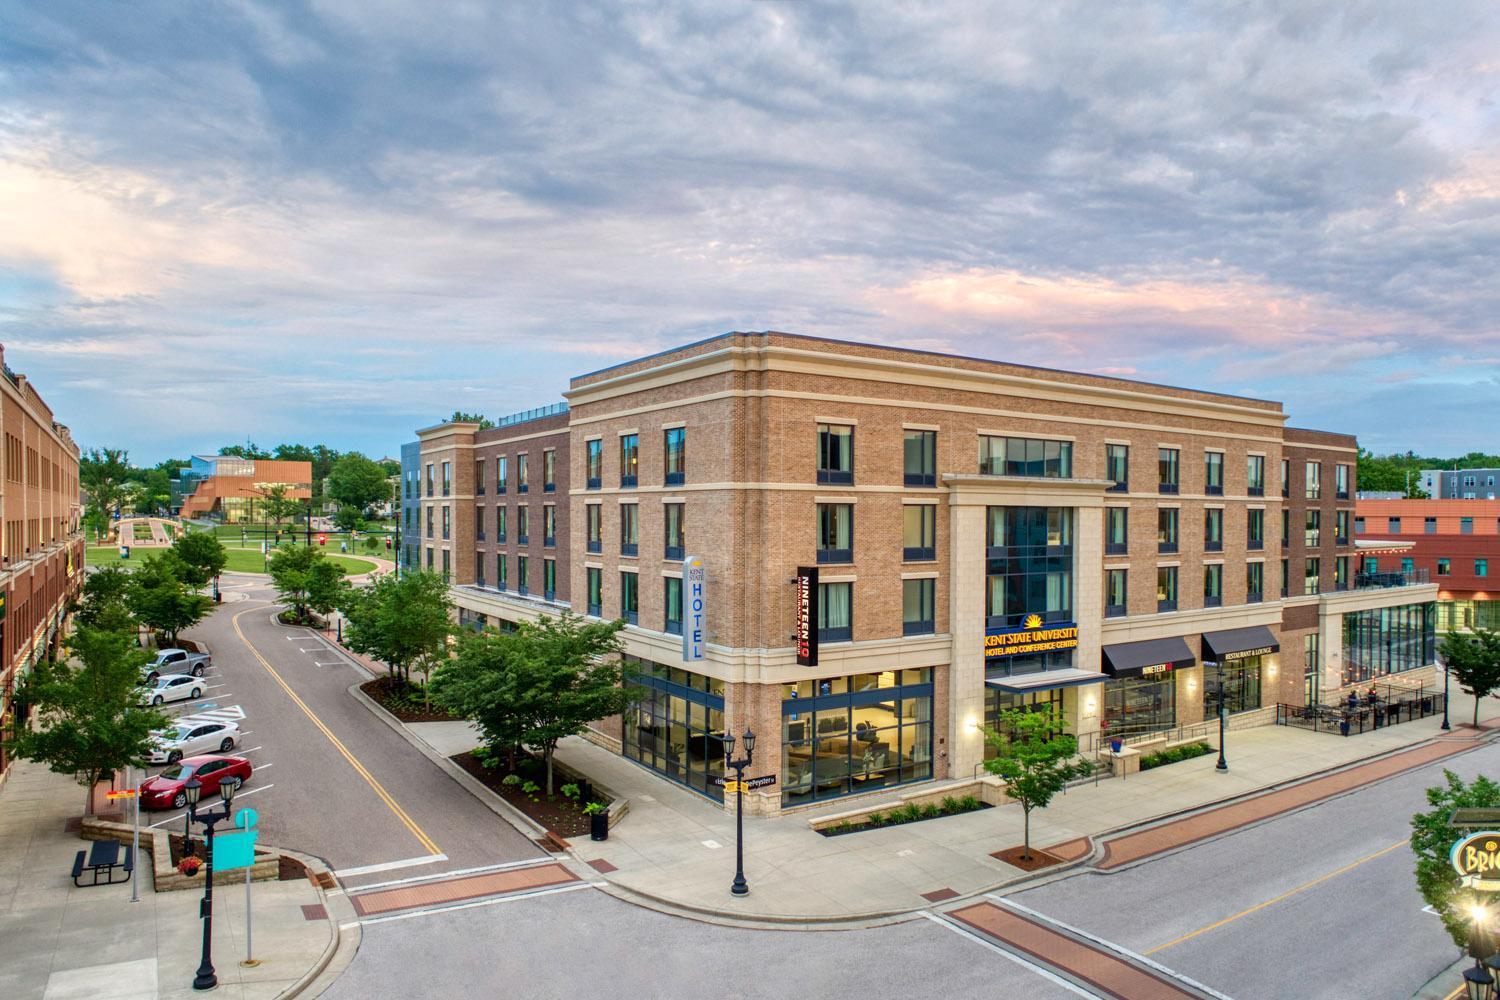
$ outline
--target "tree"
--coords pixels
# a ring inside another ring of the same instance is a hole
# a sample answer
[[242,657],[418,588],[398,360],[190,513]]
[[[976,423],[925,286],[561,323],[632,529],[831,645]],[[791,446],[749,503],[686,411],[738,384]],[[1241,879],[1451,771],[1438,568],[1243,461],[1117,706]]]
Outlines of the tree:
[[345,589],[336,605],[345,617],[344,642],[350,649],[387,664],[390,673],[409,684],[411,669],[416,668],[426,677],[433,665],[446,655],[448,639],[453,633],[451,614],[453,605],[448,595],[448,586],[440,574],[421,570],[397,578],[394,574],[379,577],[367,587]]
[[213,600],[190,589],[184,578],[194,571],[183,564],[172,549],[160,555],[146,557],[131,576],[128,605],[135,617],[143,624],[165,635],[168,644],[175,644],[180,631],[200,622],[213,608]]
[[266,488],[262,502],[262,513],[271,520],[279,533],[281,523],[285,520],[295,520],[303,511],[303,500],[287,496],[288,488],[285,484],[274,484]]
[[253,460],[258,459],[271,459],[273,455],[248,440],[245,445],[234,445],[221,447],[217,453],[221,456],[230,456]]
[[80,487],[89,494],[89,505],[96,527],[101,523],[107,527],[110,518],[126,499],[126,483],[131,477],[131,468],[128,461],[128,452],[122,449],[94,448],[85,453],[80,460],[79,473]]
[[82,590],[82,596],[78,604],[75,619],[80,625],[133,636],[138,625],[131,613],[128,602],[131,585],[131,574],[119,565],[99,567],[86,577]]
[[[1467,947],[1474,925],[1468,907],[1477,901],[1475,893],[1464,891],[1458,874],[1451,864],[1450,853],[1461,832],[1448,825],[1453,810],[1460,807],[1491,808],[1500,807],[1500,785],[1481,775],[1468,785],[1454,773],[1444,769],[1445,784],[1426,789],[1426,799],[1433,809],[1413,816],[1410,846],[1416,857],[1415,873],[1419,890],[1426,902],[1436,911],[1455,944],[1461,948]],[[1493,942],[1485,942],[1486,954],[1494,948]]]
[[505,754],[511,774],[516,771],[523,741],[529,730],[529,717],[515,685],[526,673],[517,660],[529,653],[528,645],[513,641],[513,634],[489,630],[476,632],[465,630],[458,635],[454,657],[435,672],[430,687],[432,701],[451,715],[473,721],[479,728],[482,741],[491,751]]
[[478,423],[480,430],[490,429],[495,426],[493,421],[481,414],[464,412],[456,409],[447,422],[451,423],[464,422]]
[[16,696],[37,711],[40,722],[36,730],[21,729],[7,747],[14,756],[46,763],[51,771],[72,775],[87,788],[85,814],[92,812],[94,787],[100,779],[128,765],[145,766],[153,731],[165,727],[169,720],[160,712],[137,704],[141,667],[150,657],[145,651],[135,648],[129,635],[80,624],[68,641],[68,650],[77,661],[76,667],[65,660],[39,662]]
[[227,552],[212,531],[187,531],[176,540],[169,551],[176,557],[177,563],[174,567],[182,581],[188,586],[196,589],[205,586],[222,572],[228,561]]
[[138,516],[157,516],[169,512],[171,497],[171,480],[166,472],[157,468],[134,471],[134,478],[128,485],[128,501]]
[[341,529],[349,531],[355,531],[363,529],[366,523],[360,508],[345,504],[341,504],[333,517],[334,524]]
[[328,477],[328,495],[339,503],[356,508],[362,512],[372,505],[390,499],[390,490],[386,472],[375,462],[358,453],[349,453],[340,458],[333,465]]
[[308,546],[295,546],[276,550],[270,557],[268,569],[279,598],[294,607],[296,621],[306,622],[309,610],[325,615],[341,601],[347,589],[342,568],[326,557],[320,548]]
[[1471,633],[1448,632],[1441,642],[1439,650],[1449,672],[1464,691],[1475,698],[1474,725],[1478,726],[1479,702],[1500,688],[1500,633],[1476,627]]
[[1077,741],[1073,736],[1060,731],[1063,721],[1052,712],[1033,712],[1015,709],[1001,712],[997,715],[998,731],[986,728],[984,732],[986,742],[996,748],[998,755],[984,762],[985,770],[1005,780],[1005,794],[1022,805],[1024,821],[1023,859],[1030,860],[1029,829],[1030,814],[1033,809],[1046,807],[1056,793],[1062,790],[1070,779],[1087,775],[1090,766],[1076,759]]

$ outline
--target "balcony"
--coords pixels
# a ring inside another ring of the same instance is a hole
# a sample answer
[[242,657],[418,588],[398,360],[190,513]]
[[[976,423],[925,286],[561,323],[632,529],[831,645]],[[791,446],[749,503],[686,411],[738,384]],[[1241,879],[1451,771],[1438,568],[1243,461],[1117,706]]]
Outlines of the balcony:
[[903,561],[908,562],[915,562],[934,561],[936,558],[935,551],[935,547],[903,547]]
[[1362,572],[1355,575],[1354,590],[1380,589],[1395,587],[1423,585],[1431,582],[1429,569],[1424,568],[1415,568],[1408,570],[1385,572]]

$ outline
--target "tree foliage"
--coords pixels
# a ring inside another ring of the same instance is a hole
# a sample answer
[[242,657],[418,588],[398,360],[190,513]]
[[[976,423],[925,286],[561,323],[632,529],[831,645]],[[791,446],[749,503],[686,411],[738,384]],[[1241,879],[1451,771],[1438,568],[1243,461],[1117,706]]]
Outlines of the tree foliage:
[[998,755],[983,762],[986,770],[1004,780],[1006,795],[1022,805],[1024,827],[1024,857],[1030,859],[1029,830],[1030,813],[1033,809],[1046,807],[1054,796],[1072,779],[1089,773],[1089,765],[1076,759],[1077,740],[1062,730],[1063,720],[1053,713],[1015,709],[1001,712],[997,717],[997,729],[984,729],[985,741],[996,749]]
[[134,470],[132,478],[127,485],[127,501],[138,516],[159,516],[169,513],[171,498],[171,479],[169,473],[159,467],[150,469]]
[[[1450,862],[1450,851],[1462,832],[1448,825],[1453,810],[1461,807],[1500,808],[1500,785],[1481,775],[1468,785],[1453,772],[1444,769],[1444,785],[1428,788],[1425,795],[1431,810],[1412,816],[1410,846],[1416,857],[1415,874],[1419,890],[1424,899],[1438,914],[1454,943],[1461,948],[1468,946],[1474,927],[1469,908],[1475,904],[1488,904],[1487,895],[1463,889],[1459,876]],[[1484,956],[1490,954],[1498,946],[1492,939],[1482,943]]]
[[292,606],[298,621],[307,621],[309,610],[325,615],[333,609],[342,598],[348,586],[344,579],[344,570],[326,557],[320,548],[296,545],[278,549],[269,557],[268,570],[279,598]]
[[109,519],[127,499],[127,482],[131,479],[132,473],[126,449],[91,448],[80,457],[79,473],[80,485],[89,495],[89,510],[96,525],[102,523],[107,526]]
[[336,605],[345,617],[344,642],[350,649],[387,664],[391,674],[409,682],[411,671],[416,668],[425,677],[436,663],[447,654],[448,641],[453,632],[448,586],[439,573],[426,571],[409,573],[400,577],[390,574],[378,578],[366,587],[345,589]]
[[377,463],[358,453],[348,453],[337,460],[330,471],[327,486],[328,496],[340,503],[363,511],[373,505],[391,498],[387,472]]
[[1479,725],[1479,702],[1500,688],[1500,633],[1476,627],[1471,633],[1448,632],[1440,643],[1439,652],[1449,672],[1465,692],[1475,697],[1474,725]]
[[284,484],[273,484],[265,489],[261,505],[262,512],[278,529],[284,520],[297,520],[304,510],[304,500],[288,496],[288,487]]
[[159,555],[148,555],[131,575],[127,605],[139,622],[158,632],[164,633],[169,644],[175,644],[180,631],[200,622],[214,607],[211,599],[194,591],[185,580],[191,572],[171,549]]
[[129,607],[131,573],[117,564],[98,568],[86,577],[75,615],[75,621],[81,625],[122,634],[133,634],[138,625]]
[[449,423],[468,422],[478,424],[480,430],[490,429],[495,426],[494,422],[482,414],[464,412],[456,409],[448,420]]
[[187,531],[174,542],[170,550],[176,557],[179,577],[188,587],[199,588],[205,586],[222,572],[228,561],[227,550],[211,531]]

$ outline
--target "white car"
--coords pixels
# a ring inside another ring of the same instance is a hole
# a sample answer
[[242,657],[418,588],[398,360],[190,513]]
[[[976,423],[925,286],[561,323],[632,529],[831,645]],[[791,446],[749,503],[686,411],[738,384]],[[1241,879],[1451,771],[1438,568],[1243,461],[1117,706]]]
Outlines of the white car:
[[153,686],[144,689],[144,701],[155,707],[164,703],[197,698],[201,697],[204,684],[203,680],[188,674],[175,674],[160,676]]
[[237,745],[240,737],[238,726],[231,722],[223,722],[180,720],[176,728],[161,731],[154,734],[153,747],[147,759],[154,764],[174,764],[183,758],[206,753],[227,753]]

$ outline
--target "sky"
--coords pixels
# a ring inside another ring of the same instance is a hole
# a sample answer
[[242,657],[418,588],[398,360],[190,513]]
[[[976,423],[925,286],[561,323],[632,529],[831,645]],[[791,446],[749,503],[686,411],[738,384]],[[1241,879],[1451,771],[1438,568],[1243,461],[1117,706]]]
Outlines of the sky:
[[155,2],[14,0],[0,7],[0,343],[84,446],[123,446],[142,465],[235,442],[321,442],[383,456],[457,408],[497,416],[558,400],[569,376],[728,330],[770,329],[950,352],[1285,400],[1294,425],[1356,433],[1367,448],[1449,454],[1500,449],[1500,16],[1493,0],[1423,3],[912,3],[908,2],[516,3],[353,0]]

